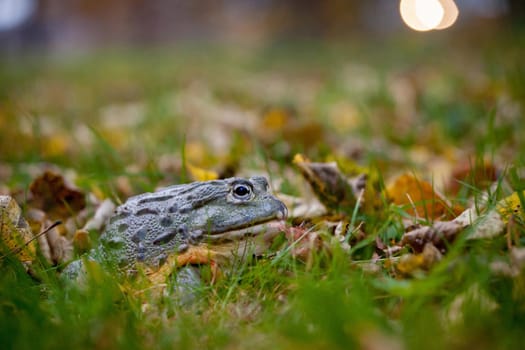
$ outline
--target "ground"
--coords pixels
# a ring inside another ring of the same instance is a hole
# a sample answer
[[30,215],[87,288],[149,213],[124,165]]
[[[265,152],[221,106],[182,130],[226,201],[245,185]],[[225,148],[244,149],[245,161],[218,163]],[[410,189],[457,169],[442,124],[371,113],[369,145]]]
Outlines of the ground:
[[[0,67],[0,192],[15,197],[27,219],[32,208],[41,210],[49,222],[74,218],[73,232],[61,232],[65,246],[108,197],[117,204],[132,195],[167,185],[217,177],[262,175],[269,176],[275,193],[288,201],[290,212],[289,229],[265,257],[231,265],[215,283],[202,286],[195,303],[181,305],[173,295],[160,296],[145,289],[124,287],[102,272],[81,288],[66,288],[58,273],[69,260],[97,243],[99,229],[88,230],[89,239],[76,238],[74,252],[39,254],[28,273],[17,257],[4,248],[0,277],[0,340],[10,348],[298,348],[518,348],[525,321],[525,274],[519,248],[524,242],[521,216],[502,218],[505,230],[491,239],[467,240],[462,230],[454,241],[444,243],[427,266],[419,250],[403,242],[407,220],[427,227],[439,220],[451,220],[467,208],[479,205],[482,216],[504,197],[523,190],[525,81],[523,33],[510,37],[496,33],[487,40],[427,41],[424,37],[383,42],[299,43],[258,48],[218,46],[182,46],[171,49],[118,50],[79,57],[30,57],[5,61]],[[367,173],[369,198],[356,210],[356,204],[332,207],[329,199],[317,198],[299,169],[298,159],[307,162],[336,162],[344,179]],[[70,197],[53,204],[40,202],[31,187],[45,170],[65,177],[87,200],[75,210],[62,206]],[[406,192],[428,185],[430,197],[438,196],[448,203],[444,210],[409,202],[399,203],[388,197],[401,185],[387,186],[410,176],[418,177],[418,185],[408,185]],[[290,244],[290,239],[312,232],[322,243],[309,245]],[[291,198],[323,213],[299,213]],[[336,237],[332,224],[344,227],[343,242]],[[391,260],[386,247],[399,247]],[[402,258],[413,265],[397,265]]]

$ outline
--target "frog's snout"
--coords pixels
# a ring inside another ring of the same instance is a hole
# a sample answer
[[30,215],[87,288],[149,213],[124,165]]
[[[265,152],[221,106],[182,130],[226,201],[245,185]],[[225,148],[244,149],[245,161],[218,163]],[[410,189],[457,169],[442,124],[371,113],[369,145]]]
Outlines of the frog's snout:
[[277,200],[278,205],[277,208],[277,219],[282,220],[286,219],[288,215],[288,210],[285,204],[279,200]]

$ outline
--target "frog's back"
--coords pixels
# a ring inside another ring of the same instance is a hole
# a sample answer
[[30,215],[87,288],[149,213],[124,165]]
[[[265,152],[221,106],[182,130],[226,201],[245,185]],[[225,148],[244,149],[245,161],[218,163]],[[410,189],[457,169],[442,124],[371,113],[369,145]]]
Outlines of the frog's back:
[[189,213],[196,208],[203,205],[209,200],[215,198],[221,193],[225,194],[227,190],[223,181],[208,181],[167,187],[153,193],[146,193],[131,197],[123,204],[117,208],[106,229],[101,237],[101,241],[116,263],[121,266],[136,262],[144,262],[150,265],[157,265],[162,263],[170,252],[184,252],[188,247],[189,241],[198,238],[190,234],[187,222]]

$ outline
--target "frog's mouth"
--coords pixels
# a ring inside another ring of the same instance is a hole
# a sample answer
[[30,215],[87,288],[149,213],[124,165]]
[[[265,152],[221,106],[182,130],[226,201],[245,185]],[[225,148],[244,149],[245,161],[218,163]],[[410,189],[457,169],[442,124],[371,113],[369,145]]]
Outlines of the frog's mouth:
[[269,241],[275,237],[279,233],[285,231],[285,220],[273,220],[246,227],[231,230],[219,233],[209,234],[202,241],[215,245],[231,242],[240,241],[250,237],[257,237],[261,236],[264,241]]

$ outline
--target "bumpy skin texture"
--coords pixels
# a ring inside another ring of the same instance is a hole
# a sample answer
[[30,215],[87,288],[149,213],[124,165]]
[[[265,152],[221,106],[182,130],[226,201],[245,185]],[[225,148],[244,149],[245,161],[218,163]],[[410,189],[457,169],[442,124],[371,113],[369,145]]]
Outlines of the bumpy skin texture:
[[[204,243],[219,244],[224,240],[241,239],[243,235],[229,237],[226,233],[260,224],[266,222],[285,218],[287,213],[285,205],[268,192],[268,183],[264,177],[253,177],[249,179],[235,178],[170,186],[153,193],[147,193],[129,198],[126,203],[117,208],[101,238],[101,246],[90,253],[89,259],[104,262],[111,262],[120,267],[130,266],[138,262],[148,266],[161,266],[169,255],[184,253],[190,246]],[[83,263],[75,262],[68,266],[66,273],[75,276]]]

